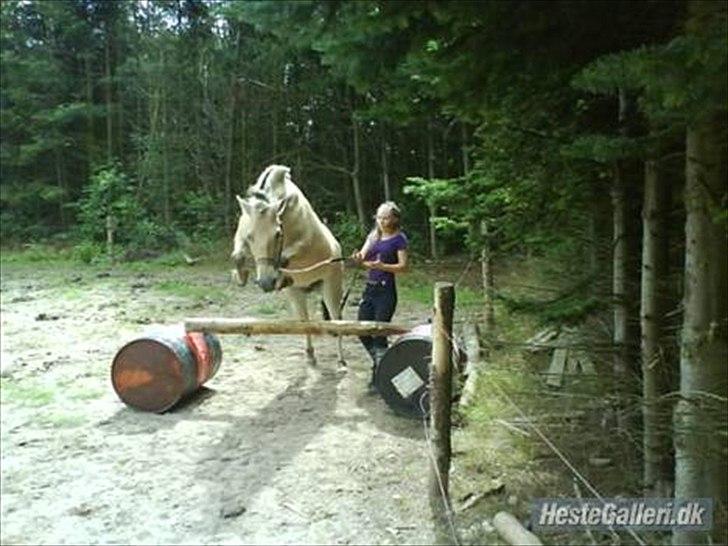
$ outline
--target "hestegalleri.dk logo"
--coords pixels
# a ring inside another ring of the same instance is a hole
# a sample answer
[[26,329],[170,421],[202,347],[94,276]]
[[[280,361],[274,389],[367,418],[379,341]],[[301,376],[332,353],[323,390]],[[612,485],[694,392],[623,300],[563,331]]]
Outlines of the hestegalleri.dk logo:
[[609,498],[605,499],[551,498],[542,498],[531,501],[531,522],[533,530],[552,531],[575,529],[618,529],[669,530],[678,528],[685,530],[711,530],[713,521],[713,504],[711,498],[680,499],[666,498]]

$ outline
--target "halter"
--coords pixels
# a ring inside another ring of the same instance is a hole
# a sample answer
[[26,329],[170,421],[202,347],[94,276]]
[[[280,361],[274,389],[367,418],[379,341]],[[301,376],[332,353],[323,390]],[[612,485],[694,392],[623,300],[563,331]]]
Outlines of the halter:
[[267,256],[265,257],[255,258],[255,264],[267,264],[272,265],[276,272],[280,272],[282,261],[283,243],[284,239],[283,226],[279,216],[276,216],[277,239],[276,246],[275,257],[273,258]]

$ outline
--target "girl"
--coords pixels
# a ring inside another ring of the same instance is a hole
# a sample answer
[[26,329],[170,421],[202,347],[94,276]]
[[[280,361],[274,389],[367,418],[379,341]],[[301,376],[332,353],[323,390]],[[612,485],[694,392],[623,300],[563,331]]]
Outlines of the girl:
[[[371,320],[389,322],[395,312],[397,301],[395,275],[404,272],[407,266],[407,237],[400,227],[401,211],[393,201],[387,201],[379,206],[376,213],[376,226],[367,237],[361,250],[352,254],[352,258],[368,270],[367,283],[359,306],[358,320]],[[373,360],[371,380],[369,384],[370,390],[374,389],[374,382],[377,365],[386,351],[388,344],[386,337],[361,336],[360,340]]]

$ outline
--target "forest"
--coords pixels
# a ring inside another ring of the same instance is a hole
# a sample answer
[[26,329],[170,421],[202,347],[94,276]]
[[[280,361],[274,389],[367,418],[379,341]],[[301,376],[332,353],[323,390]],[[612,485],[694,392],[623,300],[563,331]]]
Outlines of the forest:
[[[378,204],[390,199],[401,205],[415,264],[478,263],[478,330],[486,344],[498,337],[497,322],[503,314],[531,316],[540,327],[582,327],[597,317],[606,323],[607,371],[604,389],[613,404],[616,426],[630,430],[632,451],[640,466],[639,491],[646,496],[714,499],[713,532],[674,530],[672,544],[726,543],[728,518],[728,4],[721,0],[573,1],[187,0],[4,0],[0,6],[0,216],[3,250],[42,248],[90,265],[138,261],[181,250],[187,256],[229,253],[239,214],[237,200],[268,164],[284,164],[348,253],[359,247]],[[499,290],[499,266],[530,263],[555,282],[553,292],[525,295]]]

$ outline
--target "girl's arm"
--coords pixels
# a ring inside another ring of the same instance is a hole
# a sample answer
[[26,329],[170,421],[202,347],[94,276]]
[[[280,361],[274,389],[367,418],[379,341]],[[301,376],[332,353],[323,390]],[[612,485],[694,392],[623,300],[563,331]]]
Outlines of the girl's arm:
[[352,258],[353,258],[359,261],[363,261],[368,251],[372,244],[372,232],[367,237],[362,247],[359,251],[352,254]]

